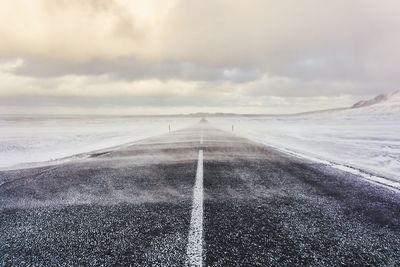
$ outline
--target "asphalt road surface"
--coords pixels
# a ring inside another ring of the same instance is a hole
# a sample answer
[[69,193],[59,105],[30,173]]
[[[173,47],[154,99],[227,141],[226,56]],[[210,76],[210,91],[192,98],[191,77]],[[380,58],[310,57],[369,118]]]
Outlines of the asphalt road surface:
[[217,129],[205,122],[192,127],[117,148],[93,152],[56,165],[0,172],[0,266],[252,266],[400,266],[400,192],[368,182],[359,177],[319,164],[291,156]]

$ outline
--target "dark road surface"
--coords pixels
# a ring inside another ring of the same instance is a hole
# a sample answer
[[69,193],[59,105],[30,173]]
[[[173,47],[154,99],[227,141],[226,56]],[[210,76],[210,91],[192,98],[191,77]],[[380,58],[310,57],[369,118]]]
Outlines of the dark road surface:
[[[400,266],[400,193],[368,182],[357,176],[320,164],[297,158],[214,128],[206,122],[193,127],[148,139],[115,149],[97,151],[57,165],[0,172],[0,266],[183,266],[191,263],[206,266]],[[198,246],[188,246],[191,230],[200,237]],[[200,256],[200,261],[190,261],[189,251]],[[201,195],[194,194],[194,187],[201,191]],[[202,150],[203,162],[198,159]],[[202,176],[202,187],[197,187]]]

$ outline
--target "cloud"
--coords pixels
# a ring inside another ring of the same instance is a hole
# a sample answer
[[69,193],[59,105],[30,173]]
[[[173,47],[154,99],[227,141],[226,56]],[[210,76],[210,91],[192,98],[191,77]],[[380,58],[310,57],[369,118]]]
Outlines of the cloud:
[[400,26],[397,11],[400,7],[400,2],[391,0],[381,1],[348,1],[344,0],[334,1],[305,0],[299,1],[284,0],[280,1],[267,0],[237,1],[223,0],[215,1],[211,0],[197,1],[185,0],[178,3],[165,26],[164,53],[175,58],[218,65],[243,66],[260,67],[266,72],[284,76],[294,76],[306,78],[315,77],[330,79],[397,79],[398,75],[391,71],[400,58],[399,54],[393,52],[400,44],[400,35],[394,34]]
[[82,61],[95,58],[111,58],[118,56],[140,54],[146,50],[151,31],[147,25],[138,23],[135,16],[123,2],[114,0],[74,0],[70,1],[62,0],[58,1],[44,0],[16,0],[14,1],[1,1],[0,6],[0,14],[2,21],[0,28],[0,34],[2,38],[0,45],[0,55],[25,57],[30,56],[38,56],[50,58],[61,59],[68,61]]
[[31,100],[44,106],[46,102],[73,106],[77,105],[90,107],[115,105],[127,106],[180,107],[247,108],[261,112],[286,109],[299,111],[320,107],[322,102],[327,107],[339,107],[343,97],[347,97],[345,103],[360,97],[365,97],[396,88],[400,82],[398,71],[400,36],[396,33],[400,27],[398,13],[400,2],[393,0],[376,1],[370,0],[343,0],[331,1],[309,0],[249,0],[164,0],[58,0],[9,0],[0,2],[0,35],[2,39],[0,43],[0,95],[5,103],[21,104]]
[[94,76],[107,74],[118,80],[141,80],[146,79],[200,81],[218,81],[227,80],[238,83],[254,80],[261,76],[258,70],[251,69],[239,69],[235,68],[231,69],[220,68],[212,66],[199,65],[189,62],[176,62],[172,61],[156,62],[149,62],[131,57],[118,58],[105,60],[99,59],[89,60],[85,62],[74,62],[59,60],[39,58],[25,58],[24,63],[13,69],[13,71],[16,75],[46,78],[68,75],[92,75]]
[[[116,80],[108,75],[89,76],[71,75],[50,77],[45,79],[34,77],[19,76],[4,70],[0,75],[0,80],[4,81],[5,89],[0,91],[0,103],[3,109],[20,106],[20,110],[32,112],[39,107],[46,107],[52,112],[69,107],[72,109],[83,108],[90,110],[102,108],[106,110],[117,107],[129,109],[142,107],[144,111],[151,107],[153,112],[163,107],[169,110],[183,110],[190,112],[209,109],[221,112],[228,111],[232,112],[241,110],[247,113],[255,112],[259,113],[294,112],[308,110],[321,107],[321,102],[330,107],[343,106],[354,102],[339,102],[335,100],[336,90],[324,92],[328,97],[333,99],[330,103],[326,98],[322,101],[317,86],[328,87],[328,84],[321,83],[313,86],[315,91],[309,94],[299,91],[295,93],[296,87],[302,82],[282,77],[272,77],[265,75],[258,79],[240,83],[236,83],[229,81],[196,81],[147,79],[130,81],[126,80]],[[302,84],[301,87],[309,87],[311,84]],[[4,63],[3,66],[11,66],[11,63]],[[344,85],[337,85],[339,89]],[[297,99],[302,99],[301,104]],[[361,86],[356,84],[350,86]]]
[[[256,0],[247,1],[243,0],[203,0],[150,1],[153,12],[135,12],[141,6],[146,5],[136,0],[127,1],[117,0],[15,0],[0,2],[0,13],[3,21],[0,31],[3,40],[0,44],[0,50],[3,55],[25,56],[34,55],[80,61],[99,59],[121,58],[132,55],[139,59],[149,59],[161,61],[188,62],[206,65],[214,65],[233,68],[254,65],[272,68],[277,65],[277,69],[289,63],[299,64],[299,69],[309,68],[313,70],[311,65],[301,63],[313,61],[328,65],[338,66],[349,65],[354,68],[359,63],[374,59],[381,64],[391,59],[387,57],[393,54],[393,49],[400,43],[400,37],[394,34],[400,25],[397,12],[400,7],[400,2],[393,0],[378,1],[368,0],[347,1],[343,0],[324,2],[317,0],[290,1]],[[151,13],[146,20],[140,18],[140,13]]]

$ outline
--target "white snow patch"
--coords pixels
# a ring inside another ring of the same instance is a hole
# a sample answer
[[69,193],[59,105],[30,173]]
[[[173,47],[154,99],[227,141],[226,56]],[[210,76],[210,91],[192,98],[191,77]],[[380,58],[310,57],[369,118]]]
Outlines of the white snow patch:
[[308,155],[292,151],[284,148],[280,148],[269,144],[266,144],[261,141],[260,143],[262,143],[275,149],[290,155],[300,158],[330,166],[331,167],[343,171],[362,177],[371,182],[375,184],[382,185],[390,188],[391,189],[400,190],[400,183],[395,181],[390,180],[385,178],[370,174],[358,169],[348,166],[338,164],[325,160],[314,157],[308,156]]
[[169,131],[168,126],[171,125],[172,130],[176,130],[181,129],[196,123],[198,118],[160,117],[78,117],[40,118],[18,117],[0,117],[0,168],[5,169],[17,168],[32,165],[26,163],[37,162],[47,162],[47,161],[63,159],[74,155],[121,145],[129,143],[152,136],[168,133]]
[[235,133],[251,140],[311,157],[315,159],[320,159],[338,166],[346,166],[355,170],[360,170],[365,173],[369,173],[374,177],[383,177],[394,182],[400,182],[400,113],[390,114],[391,115],[377,114],[365,114],[361,116],[348,115],[344,116],[326,116],[322,117],[318,115],[274,117],[236,117],[210,118],[209,121],[215,126],[226,131],[231,131],[231,125],[235,125]]

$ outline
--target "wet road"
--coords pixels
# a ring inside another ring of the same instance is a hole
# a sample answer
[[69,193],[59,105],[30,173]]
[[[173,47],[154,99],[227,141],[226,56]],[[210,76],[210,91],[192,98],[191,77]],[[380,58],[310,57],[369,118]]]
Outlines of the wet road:
[[400,266],[400,193],[368,182],[356,176],[326,166],[290,156],[231,134],[217,130],[207,123],[200,123],[192,127],[114,149],[97,151],[57,165],[29,169],[0,172],[0,266],[76,266],[81,265],[168,266],[199,265],[210,266]]

